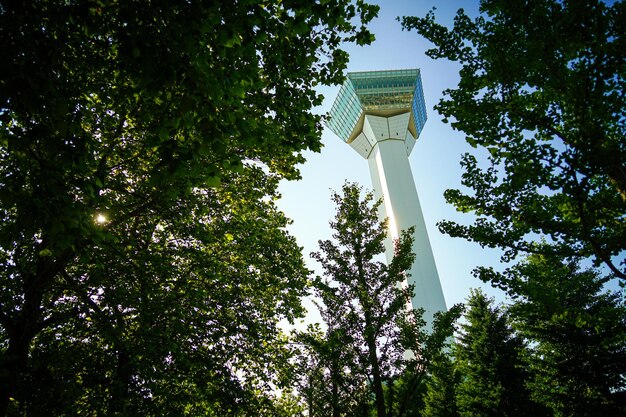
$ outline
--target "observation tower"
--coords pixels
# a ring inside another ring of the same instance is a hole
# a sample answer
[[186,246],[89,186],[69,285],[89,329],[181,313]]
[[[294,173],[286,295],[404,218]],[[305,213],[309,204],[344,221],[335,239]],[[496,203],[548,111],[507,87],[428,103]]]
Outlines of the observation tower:
[[402,70],[357,72],[349,73],[332,107],[327,125],[334,133],[368,161],[375,197],[383,201],[380,214],[382,218],[388,218],[389,232],[385,243],[387,262],[393,258],[393,241],[399,237],[401,231],[415,226],[413,250],[416,256],[415,261],[409,273],[409,282],[415,286],[415,294],[412,300],[412,308],[424,308],[427,330],[431,331],[434,312],[446,310],[445,302],[408,158],[427,118],[419,68]]

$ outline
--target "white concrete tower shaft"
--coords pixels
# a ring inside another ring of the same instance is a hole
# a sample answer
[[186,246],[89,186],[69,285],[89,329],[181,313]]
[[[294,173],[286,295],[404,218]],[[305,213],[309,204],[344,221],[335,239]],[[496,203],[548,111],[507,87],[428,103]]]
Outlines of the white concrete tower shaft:
[[[381,217],[388,219],[389,227],[389,235],[385,243],[387,261],[390,262],[393,257],[393,241],[399,237],[401,231],[407,230],[411,227],[415,227],[413,249],[415,260],[409,274],[409,282],[415,286],[415,290],[412,304],[414,308],[420,307],[425,309],[425,319],[430,330],[434,313],[438,311],[444,311],[446,306],[436,266],[411,169],[404,142],[396,139],[379,140],[369,156],[368,160],[375,196],[383,201]],[[366,120],[371,117],[366,115]]]
[[415,227],[413,249],[416,259],[409,273],[409,282],[415,286],[412,308],[423,308],[428,331],[432,329],[433,314],[447,310],[437,270],[408,157],[426,119],[425,107],[419,74],[419,70],[398,70],[351,73],[341,90],[330,113],[331,117],[328,126],[368,161],[375,196],[383,201],[381,208],[381,218],[388,218],[389,232],[385,244],[388,263],[393,257],[393,241],[400,236],[401,231]]

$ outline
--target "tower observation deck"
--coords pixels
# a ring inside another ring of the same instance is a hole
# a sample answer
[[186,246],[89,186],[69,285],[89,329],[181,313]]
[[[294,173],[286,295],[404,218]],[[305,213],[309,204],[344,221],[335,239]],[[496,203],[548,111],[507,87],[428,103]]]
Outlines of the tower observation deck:
[[427,117],[419,69],[400,70],[356,72],[349,73],[331,109],[327,125],[334,133],[368,161],[375,197],[383,200],[380,216],[388,219],[389,231],[385,244],[388,263],[393,258],[393,241],[399,237],[402,230],[415,226],[413,250],[416,256],[415,261],[409,273],[409,282],[415,286],[412,308],[425,308],[424,316],[428,330],[432,329],[433,314],[446,309],[445,302],[408,158],[425,124]]

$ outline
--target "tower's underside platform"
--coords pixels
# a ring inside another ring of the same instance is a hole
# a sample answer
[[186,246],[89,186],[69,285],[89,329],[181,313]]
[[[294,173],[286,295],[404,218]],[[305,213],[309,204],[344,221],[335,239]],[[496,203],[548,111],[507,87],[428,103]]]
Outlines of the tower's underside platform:
[[379,142],[387,140],[395,140],[402,141],[406,149],[407,156],[409,155],[416,141],[416,138],[409,128],[410,120],[410,113],[406,112],[395,116],[387,117],[376,116],[367,114],[364,114],[360,133],[348,144],[362,156],[367,159],[370,155],[375,145]]

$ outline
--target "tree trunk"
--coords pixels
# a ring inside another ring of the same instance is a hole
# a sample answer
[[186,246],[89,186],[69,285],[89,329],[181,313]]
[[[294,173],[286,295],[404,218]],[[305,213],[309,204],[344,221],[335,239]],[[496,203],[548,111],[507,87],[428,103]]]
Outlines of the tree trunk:
[[[117,360],[116,373],[114,374],[111,386],[111,391],[108,408],[110,414],[116,416],[122,416],[127,415],[126,408],[126,404],[128,403],[129,391],[132,375],[130,360],[130,356],[124,346],[117,348]],[[122,343],[120,340],[118,343]]]
[[393,379],[387,379],[387,384],[388,382],[387,388],[388,392],[387,409],[387,416],[390,417],[393,415],[393,407],[395,399],[394,396],[395,392],[394,391],[394,383]]
[[373,386],[372,388],[374,392],[377,417],[386,417],[385,402],[384,393],[377,349],[376,338],[372,328],[371,315],[366,309],[365,314],[365,333],[368,352],[369,365],[371,366],[371,373]]
[[[5,417],[10,400],[16,393],[17,387],[22,383],[27,366],[27,362],[30,345],[35,336],[39,331],[39,324],[41,316],[41,302],[44,292],[37,288],[27,284],[22,310],[18,313],[18,317],[13,319],[7,319],[5,324],[8,335],[8,347],[2,359],[0,371],[0,417]],[[32,283],[34,280],[26,280]]]
[[340,412],[339,402],[338,383],[338,372],[339,374],[338,364],[334,358],[331,365],[331,382],[332,404],[332,417],[340,417],[341,413]]
[[372,372],[373,392],[374,390],[377,417],[386,417],[385,402],[380,369],[377,353],[376,335],[373,327],[372,318],[371,303],[367,296],[368,290],[365,277],[365,273],[362,262],[361,250],[361,246],[355,243],[353,248],[355,255],[355,262],[357,266],[357,278],[361,288],[360,289],[363,296],[359,297],[359,301],[363,310],[365,321],[365,327],[364,331],[368,352],[369,365],[371,366]]
[[70,250],[66,250],[55,260],[43,257],[39,257],[36,264],[36,273],[23,276],[23,284],[24,294],[23,303],[20,310],[14,314],[2,310],[2,324],[7,332],[9,344],[0,364],[0,417],[5,417],[11,400],[16,393],[18,386],[23,380],[28,363],[29,348],[33,340],[42,328],[42,302],[45,292],[56,275],[63,270],[73,255]]
[[370,350],[370,359],[372,367],[373,390],[375,395],[375,401],[376,405],[377,417],[386,417],[385,403],[384,394],[381,375],[378,360],[374,345],[374,349],[373,354]]
[[28,344],[24,339],[20,340],[15,338],[10,338],[8,348],[3,357],[0,372],[0,416],[6,416],[11,399],[15,394],[17,386],[23,378],[23,374],[25,369],[28,355]]

